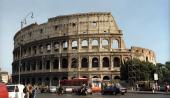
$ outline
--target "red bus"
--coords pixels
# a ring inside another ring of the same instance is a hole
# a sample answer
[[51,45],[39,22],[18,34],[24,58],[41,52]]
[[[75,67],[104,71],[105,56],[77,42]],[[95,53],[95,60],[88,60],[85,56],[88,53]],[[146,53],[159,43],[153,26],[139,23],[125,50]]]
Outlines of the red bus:
[[86,78],[75,78],[70,80],[64,79],[65,80],[60,80],[60,85],[63,87],[64,91],[64,92],[69,93],[73,92],[73,90],[79,88],[84,84],[88,85],[88,79]]
[[66,80],[68,79],[62,80],[60,81],[60,85],[64,88],[64,92],[73,92],[73,90],[79,88],[84,84],[90,88],[91,88],[92,92],[101,92],[101,79],[99,78],[93,78],[90,80],[87,78],[74,78],[76,79]]

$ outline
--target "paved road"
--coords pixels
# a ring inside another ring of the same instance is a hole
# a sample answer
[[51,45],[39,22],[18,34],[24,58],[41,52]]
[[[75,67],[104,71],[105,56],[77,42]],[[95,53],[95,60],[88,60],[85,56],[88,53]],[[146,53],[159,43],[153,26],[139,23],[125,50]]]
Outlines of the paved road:
[[42,94],[38,94],[36,98],[170,98],[170,95],[160,94],[140,94],[128,93],[124,95],[115,95],[117,96],[113,95],[104,95],[96,94],[84,96],[75,95],[71,94],[65,94],[61,96],[57,95],[58,94],[48,93],[44,93]]

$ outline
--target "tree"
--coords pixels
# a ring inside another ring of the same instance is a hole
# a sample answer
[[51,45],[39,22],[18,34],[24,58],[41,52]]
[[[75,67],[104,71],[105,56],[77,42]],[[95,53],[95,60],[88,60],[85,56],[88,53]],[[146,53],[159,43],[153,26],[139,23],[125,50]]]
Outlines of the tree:
[[170,83],[170,61],[168,61],[164,64],[158,63],[156,64],[157,70],[156,71],[158,74],[159,80],[158,81],[159,83],[164,82],[165,82],[165,81]]
[[135,72],[134,75],[136,77],[136,81],[142,81],[153,80],[154,78],[153,76],[156,71],[156,67],[153,63],[142,61],[141,61],[138,59],[132,59],[134,60],[130,60],[124,63],[121,67],[121,79],[127,81],[128,81],[129,77],[130,78],[128,74],[132,73],[131,72],[131,71],[127,69],[131,69],[128,67],[134,66],[133,72]]

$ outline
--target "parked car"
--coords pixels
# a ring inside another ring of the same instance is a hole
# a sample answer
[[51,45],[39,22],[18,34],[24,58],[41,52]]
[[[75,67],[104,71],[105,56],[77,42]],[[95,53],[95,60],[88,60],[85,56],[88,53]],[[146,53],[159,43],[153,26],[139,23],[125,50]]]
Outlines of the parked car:
[[6,85],[4,83],[0,83],[0,97],[3,98],[8,98],[8,91]]
[[8,95],[9,93],[9,98],[24,98],[24,94],[25,95],[23,91],[24,87],[24,85],[20,84],[9,84],[11,85],[7,85]]
[[54,93],[57,92],[57,86],[49,86],[49,91],[50,93]]
[[126,88],[121,85],[120,84],[119,88],[121,92],[127,93],[127,88]]
[[120,85],[118,86],[112,85],[106,87],[100,92],[104,95],[105,94],[109,94],[116,95],[120,93],[120,94],[124,95],[127,91],[128,90]]

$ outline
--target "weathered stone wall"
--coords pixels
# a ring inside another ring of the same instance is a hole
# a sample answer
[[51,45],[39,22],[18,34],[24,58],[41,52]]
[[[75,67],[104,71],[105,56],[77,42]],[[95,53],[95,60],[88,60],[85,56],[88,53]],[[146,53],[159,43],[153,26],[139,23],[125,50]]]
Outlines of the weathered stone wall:
[[[29,83],[29,82],[33,83],[44,84],[53,83],[61,79],[70,79],[74,77],[88,77],[86,78],[98,77],[102,79],[108,79],[112,80],[116,76],[120,76],[120,68],[123,63],[127,60],[132,58],[136,56],[134,51],[138,48],[126,49],[125,44],[123,39],[123,35],[121,31],[118,27],[115,21],[113,16],[108,12],[95,12],[93,13],[80,13],[76,14],[59,16],[49,19],[47,23],[39,24],[35,23],[23,28],[22,30],[18,31],[14,37],[14,49],[13,53],[14,59],[12,66],[13,76],[13,80],[16,81],[18,80],[19,67],[19,63],[21,60],[21,82],[24,83]],[[147,60],[151,61],[149,55]],[[147,54],[142,54],[146,57]]]

